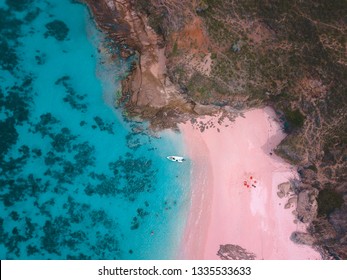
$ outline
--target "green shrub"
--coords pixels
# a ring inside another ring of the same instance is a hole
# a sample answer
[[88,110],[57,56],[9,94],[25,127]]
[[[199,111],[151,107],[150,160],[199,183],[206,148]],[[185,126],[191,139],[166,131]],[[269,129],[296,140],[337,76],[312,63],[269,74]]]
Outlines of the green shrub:
[[175,56],[178,54],[178,47],[177,42],[176,40],[173,46],[172,55]]
[[318,170],[316,166],[315,165],[311,165],[306,168],[313,171],[314,171],[316,174]]
[[336,209],[340,208],[342,205],[344,201],[342,195],[333,190],[329,189],[324,189],[319,192],[317,200],[318,204],[318,216],[321,216],[328,215],[334,211]]
[[292,129],[293,128],[301,128],[303,125],[305,120],[305,116],[297,109],[293,111],[289,109],[286,109],[284,112],[286,121],[288,122]]

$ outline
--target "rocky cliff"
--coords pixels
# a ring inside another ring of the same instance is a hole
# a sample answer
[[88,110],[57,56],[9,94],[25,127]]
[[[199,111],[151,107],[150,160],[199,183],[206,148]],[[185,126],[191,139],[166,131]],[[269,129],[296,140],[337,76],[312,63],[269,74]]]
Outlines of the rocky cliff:
[[153,127],[174,127],[176,123],[197,114],[210,114],[218,110],[228,114],[248,108],[269,105],[273,106],[283,120],[284,129],[289,134],[277,148],[276,153],[298,166],[301,180],[292,187],[298,198],[296,215],[298,219],[309,224],[309,235],[305,236],[293,232],[292,241],[309,244],[318,248],[324,258],[347,259],[347,117],[346,68],[347,64],[346,49],[346,23],[347,5],[345,1],[334,0],[330,1],[287,1],[171,0],[84,0],[89,6],[100,28],[106,32],[123,57],[135,56],[132,71],[123,82],[122,96],[120,100],[128,114],[150,120]]
[[[144,119],[150,120],[153,128],[175,127],[176,122],[186,120],[192,114],[196,114],[195,109],[198,105],[184,95],[178,84],[172,83],[172,80],[168,77],[167,64],[167,43],[165,36],[152,27],[152,19],[146,12],[141,5],[140,1],[118,0],[108,0],[104,1],[84,0],[89,6],[94,16],[99,27],[107,33],[109,37],[119,49],[119,53],[125,58],[131,56],[136,56],[131,72],[123,82],[122,87],[122,96],[118,102],[123,104],[128,115],[134,117],[138,116]],[[147,6],[147,1],[143,1],[144,6]]]

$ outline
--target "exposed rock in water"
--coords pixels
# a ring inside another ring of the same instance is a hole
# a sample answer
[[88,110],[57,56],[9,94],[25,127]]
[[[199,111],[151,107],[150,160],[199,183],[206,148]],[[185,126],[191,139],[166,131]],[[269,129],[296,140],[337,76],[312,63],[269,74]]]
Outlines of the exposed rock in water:
[[220,245],[220,249],[218,250],[217,255],[223,260],[254,260],[257,256],[253,253],[249,252],[245,249],[238,245],[228,244],[224,245]]

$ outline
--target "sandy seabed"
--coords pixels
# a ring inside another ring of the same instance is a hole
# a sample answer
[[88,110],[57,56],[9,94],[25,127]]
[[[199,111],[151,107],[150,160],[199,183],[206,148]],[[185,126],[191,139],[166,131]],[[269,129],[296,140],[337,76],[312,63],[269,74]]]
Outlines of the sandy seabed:
[[[230,244],[239,246],[257,259],[320,259],[320,254],[308,246],[296,244],[289,239],[293,231],[305,231],[305,225],[298,222],[294,223],[293,207],[289,209],[283,208],[287,200],[278,198],[277,192],[279,184],[285,182],[297,176],[295,167],[288,164],[274,154],[273,150],[285,136],[275,115],[271,108],[251,110],[245,113],[243,117],[236,118],[234,122],[224,119],[221,123],[217,117],[201,117],[194,124],[190,122],[179,125],[186,147],[186,153],[192,162],[191,187],[191,202],[189,215],[181,246],[181,259],[219,259],[217,253],[221,245]],[[199,127],[201,123],[205,123],[205,129],[202,133]]]

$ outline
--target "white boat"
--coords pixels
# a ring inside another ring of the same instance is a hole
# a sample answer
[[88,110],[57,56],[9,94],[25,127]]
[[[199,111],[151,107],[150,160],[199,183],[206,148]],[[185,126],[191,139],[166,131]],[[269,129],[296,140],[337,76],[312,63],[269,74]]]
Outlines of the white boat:
[[183,157],[177,156],[168,156],[167,159],[174,162],[183,162],[185,159]]

